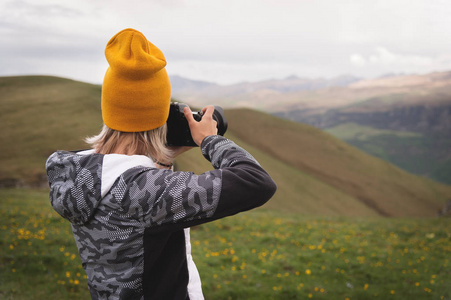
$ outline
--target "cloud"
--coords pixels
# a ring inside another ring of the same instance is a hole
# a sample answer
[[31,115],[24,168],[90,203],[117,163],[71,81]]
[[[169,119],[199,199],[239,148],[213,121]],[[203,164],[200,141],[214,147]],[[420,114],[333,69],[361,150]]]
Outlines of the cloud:
[[398,67],[403,66],[414,68],[417,67],[427,67],[433,65],[437,63],[433,58],[427,56],[423,56],[410,54],[400,54],[394,53],[383,47],[377,47],[375,50],[376,53],[370,55],[365,58],[363,55],[355,53],[350,56],[350,62],[354,65],[360,67],[371,65],[377,65]]
[[362,55],[358,54],[353,54],[350,56],[350,60],[351,64],[356,66],[361,67],[365,65],[366,64],[366,60]]
[[379,47],[376,50],[377,54],[369,56],[369,62],[374,64],[395,65],[420,66],[420,67],[425,66],[431,65],[433,63],[433,59],[431,57],[416,55],[409,54],[405,55],[399,54],[395,54],[386,49],[387,48]]
[[30,25],[42,27],[47,25],[51,25],[55,19],[65,20],[82,17],[83,14],[80,10],[54,3],[46,3],[43,0],[40,4],[32,3],[22,0],[11,1],[5,2],[0,13],[0,17],[4,23],[21,25],[22,28]]
[[376,47],[372,53],[365,55],[359,53],[355,53],[349,56],[349,62],[354,68],[354,74],[358,74],[371,77],[393,72],[402,73],[426,73],[436,71],[445,71],[451,69],[451,55],[447,54],[435,55],[402,54],[391,51],[384,47]]

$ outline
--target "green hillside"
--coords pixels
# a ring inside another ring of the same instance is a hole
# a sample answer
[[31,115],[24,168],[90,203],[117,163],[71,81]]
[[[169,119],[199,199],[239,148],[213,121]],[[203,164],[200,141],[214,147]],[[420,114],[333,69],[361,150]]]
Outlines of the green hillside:
[[[382,160],[364,153],[320,130],[306,125],[284,120],[251,110],[228,110],[227,115],[229,122],[229,136],[253,154],[269,172],[278,184],[279,189],[275,197],[266,206],[276,209],[309,214],[329,214],[366,216],[375,214],[385,216],[433,216],[451,194],[451,187],[410,174]],[[189,163],[188,169],[198,164],[193,162],[202,159],[189,156],[180,161],[182,167]],[[200,163],[198,173],[203,170]]]
[[[284,212],[302,213],[307,215],[390,216],[434,216],[451,195],[451,187],[409,174],[381,160],[368,155],[322,131],[308,126],[284,120],[251,110],[226,111],[229,122],[229,131],[227,135],[254,155],[274,178],[279,188],[274,198],[265,207]],[[0,116],[5,128],[0,135],[0,181],[3,186],[23,184],[35,185],[45,183],[44,164],[48,155],[56,149],[79,149],[87,147],[81,140],[87,136],[95,134],[101,129],[100,98],[100,86],[54,77],[27,76],[0,78]],[[211,168],[210,164],[202,157],[198,149],[194,149],[177,159],[177,168],[184,170],[191,170],[199,173]]]
[[96,134],[102,126],[100,104],[101,87],[89,84],[56,77],[40,76],[22,76],[20,77],[0,77],[0,118],[4,129],[0,131],[0,185],[30,184],[35,185],[44,180],[44,166],[46,158],[56,149],[79,149],[87,146],[81,141],[86,136]]
[[451,184],[451,158],[449,158],[449,149],[451,149],[451,141],[447,135],[434,133],[422,134],[415,132],[409,132],[379,129],[354,123],[344,123],[339,125],[325,130],[327,132],[355,147],[375,156],[379,157],[411,173],[421,175],[446,184]]
[[[309,174],[273,157],[269,154],[256,148],[245,142],[232,133],[228,133],[226,136],[251,153],[270,174],[278,185],[278,189],[276,195],[263,207],[290,213],[288,212],[310,215],[321,215],[364,216],[377,216],[378,214],[373,210],[349,195],[325,183]],[[199,151],[192,150],[189,152],[185,153],[177,159],[177,168],[181,170],[190,170],[197,173],[201,173],[212,168],[208,161],[205,160]]]

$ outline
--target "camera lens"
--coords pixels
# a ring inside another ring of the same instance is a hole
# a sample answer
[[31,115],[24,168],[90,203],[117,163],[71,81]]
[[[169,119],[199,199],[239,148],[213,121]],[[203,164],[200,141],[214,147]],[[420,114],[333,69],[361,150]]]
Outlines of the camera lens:
[[218,134],[220,135],[224,135],[227,129],[228,125],[228,124],[224,115],[223,109],[221,107],[217,106],[215,106],[215,109],[213,115],[213,119],[217,122]]

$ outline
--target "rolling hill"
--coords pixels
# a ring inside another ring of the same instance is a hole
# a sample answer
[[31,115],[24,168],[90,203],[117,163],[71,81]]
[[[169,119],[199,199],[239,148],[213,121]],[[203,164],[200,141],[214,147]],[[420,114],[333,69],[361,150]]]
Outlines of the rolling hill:
[[[264,113],[246,109],[236,109],[226,111],[229,122],[229,130],[226,136],[234,140],[256,157],[275,180],[279,188],[275,196],[264,208],[307,215],[329,215],[369,217],[374,216],[409,217],[434,216],[451,195],[451,187],[410,174],[380,159],[368,155],[325,132],[307,125],[281,119]],[[87,136],[95,134],[101,129],[100,86],[54,77],[36,76],[0,77],[0,92],[1,118],[4,129],[0,135],[0,181],[2,186],[21,185],[45,185],[44,163],[48,155],[56,149],[82,149],[87,146],[81,140]],[[199,173],[212,168],[203,158],[198,149],[194,149],[177,158],[176,165],[179,170],[191,170]]]

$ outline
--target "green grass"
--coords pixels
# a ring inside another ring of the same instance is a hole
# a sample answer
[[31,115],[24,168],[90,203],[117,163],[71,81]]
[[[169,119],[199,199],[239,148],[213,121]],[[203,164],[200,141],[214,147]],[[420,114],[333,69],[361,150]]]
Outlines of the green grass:
[[2,217],[0,223],[1,232],[0,243],[0,299],[88,299],[86,279],[71,231],[69,223],[63,219],[51,208],[48,198],[48,192],[43,190],[0,190],[0,200],[1,206],[0,210]]
[[[405,299],[451,299],[451,261],[451,218],[419,219],[352,218],[330,217],[309,217],[270,211],[263,208],[192,228],[193,256],[201,275],[203,289],[207,299]],[[0,227],[0,299],[88,299],[89,295],[84,274],[72,235],[69,223],[57,215],[50,206],[46,190],[0,189],[1,212]]]

